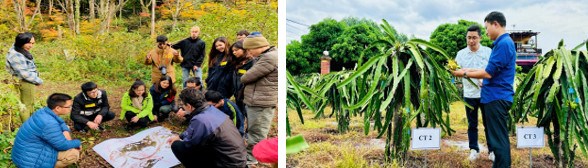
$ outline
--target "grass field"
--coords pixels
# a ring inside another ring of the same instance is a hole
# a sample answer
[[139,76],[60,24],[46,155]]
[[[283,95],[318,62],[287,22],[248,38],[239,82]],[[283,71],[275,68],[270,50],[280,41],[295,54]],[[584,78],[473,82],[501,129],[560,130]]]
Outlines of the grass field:
[[[106,90],[108,94],[109,102],[111,109],[116,115],[116,119],[104,123],[106,130],[101,132],[91,131],[84,133],[74,131],[72,135],[74,139],[80,139],[82,142],[82,150],[80,158],[77,164],[71,165],[68,167],[112,167],[109,163],[97,154],[92,148],[97,144],[108,139],[115,138],[121,138],[128,137],[137,133],[145,129],[128,130],[124,129],[124,125],[127,121],[119,120],[120,114],[120,104],[122,95],[127,91],[132,83],[128,82],[129,83],[108,83],[106,84],[98,83],[100,89]],[[72,96],[76,95],[80,92],[80,88],[81,83],[45,81],[46,83],[36,88],[37,92],[35,96],[38,106],[44,105],[47,96],[55,92],[67,93]],[[186,126],[180,124],[180,120],[176,118],[173,118],[167,121],[156,123],[152,123],[147,127],[163,126],[175,132],[183,132],[186,128]],[[268,137],[277,137],[277,115],[275,115]],[[73,123],[69,118],[69,116],[61,116],[72,129],[73,127]],[[270,167],[269,164],[260,163],[251,167]],[[178,167],[183,167],[180,164]]]
[[[389,162],[385,162],[384,157],[385,140],[382,138],[378,139],[376,131],[372,131],[367,135],[364,134],[361,116],[352,117],[349,132],[342,134],[337,131],[337,123],[335,118],[331,118],[311,119],[315,115],[307,110],[303,111],[305,120],[305,124],[301,124],[294,110],[289,113],[290,123],[292,127],[292,135],[302,134],[310,146],[302,152],[287,156],[287,167],[341,167],[345,168],[358,167],[408,167],[412,168],[429,167],[491,167],[492,163],[488,158],[488,154],[486,144],[486,139],[483,133],[483,128],[480,113],[479,120],[479,143],[483,148],[479,159],[470,163],[468,159],[469,153],[467,131],[467,121],[464,107],[462,102],[454,102],[451,106],[451,128],[457,131],[451,136],[446,136],[442,137],[441,149],[432,151],[409,151],[406,163]],[[546,143],[544,148],[532,150],[532,161],[533,167],[555,167],[554,162],[554,158]],[[530,162],[529,155],[529,149],[516,149],[516,137],[511,136],[512,167],[529,167]],[[575,163],[575,167],[587,167],[588,163],[583,155],[578,151]],[[536,119],[533,118],[526,126],[532,126]]]

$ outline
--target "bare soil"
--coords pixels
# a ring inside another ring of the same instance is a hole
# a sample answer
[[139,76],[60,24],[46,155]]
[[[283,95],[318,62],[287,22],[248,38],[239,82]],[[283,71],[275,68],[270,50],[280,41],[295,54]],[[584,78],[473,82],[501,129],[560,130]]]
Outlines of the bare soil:
[[[92,148],[101,142],[113,138],[122,138],[131,136],[143,130],[141,129],[131,130],[127,131],[124,126],[126,121],[122,120],[119,120],[121,108],[120,104],[123,93],[127,92],[129,86],[99,86],[99,88],[107,91],[109,102],[111,109],[116,115],[115,119],[104,123],[105,131],[90,131],[86,133],[82,133],[75,131],[72,134],[73,138],[82,140],[82,151],[78,163],[70,166],[71,167],[112,167],[109,163],[96,153]],[[45,98],[52,93],[57,92],[67,93],[73,97],[78,94],[80,90],[79,86],[80,84],[48,82],[36,88],[37,92],[36,98]],[[187,126],[182,125],[180,119],[174,118],[170,118],[168,121],[151,123],[148,127],[162,126],[176,132],[183,132]],[[277,137],[278,130],[277,129],[278,116],[276,111],[268,137]],[[250,167],[270,167],[270,164],[259,163]],[[73,123],[69,118],[64,117],[65,120],[72,129],[73,127]],[[183,167],[181,164],[174,167]]]

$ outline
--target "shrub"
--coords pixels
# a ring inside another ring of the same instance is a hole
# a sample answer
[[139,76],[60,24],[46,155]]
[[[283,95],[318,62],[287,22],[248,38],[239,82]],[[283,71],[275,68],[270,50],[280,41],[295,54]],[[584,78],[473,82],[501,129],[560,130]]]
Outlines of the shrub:
[[145,55],[151,49],[152,45],[150,41],[139,34],[131,33],[116,32],[108,34],[96,36],[88,35],[79,35],[75,38],[71,37],[49,43],[41,43],[32,50],[33,54],[36,58],[40,73],[42,78],[53,81],[83,81],[87,80],[100,81],[129,81],[136,78],[144,79],[149,74],[149,70],[142,62]]

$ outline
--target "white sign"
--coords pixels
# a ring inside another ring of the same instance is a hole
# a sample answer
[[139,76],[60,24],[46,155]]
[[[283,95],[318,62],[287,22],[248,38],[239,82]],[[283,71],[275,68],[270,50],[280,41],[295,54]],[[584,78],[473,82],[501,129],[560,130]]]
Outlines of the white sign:
[[544,131],[543,127],[538,127],[540,128],[534,127],[529,127],[525,128],[521,127],[517,127],[516,129],[517,137],[517,148],[543,148],[545,143],[544,140]]
[[180,163],[172,152],[170,146],[166,141],[170,137],[173,135],[169,129],[159,126],[142,131],[130,137],[124,138],[109,139],[94,146],[93,149],[95,151],[115,168],[125,168],[148,167],[163,168],[172,167]]
[[413,128],[411,132],[411,150],[429,150],[440,149],[440,134],[441,130],[438,128]]

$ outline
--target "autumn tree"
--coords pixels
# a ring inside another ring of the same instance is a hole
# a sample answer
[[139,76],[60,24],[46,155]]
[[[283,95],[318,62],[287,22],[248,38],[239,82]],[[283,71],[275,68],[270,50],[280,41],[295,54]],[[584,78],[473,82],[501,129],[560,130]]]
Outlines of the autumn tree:
[[37,0],[36,3],[35,10],[32,15],[28,23],[26,20],[26,12],[25,12],[28,7],[26,5],[26,0],[13,0],[14,9],[16,13],[17,21],[19,25],[19,29],[18,31],[22,32],[29,31],[30,27],[30,26],[33,22],[35,17],[36,16],[40,13],[41,1],[42,0]]
[[101,20],[100,28],[98,32],[100,34],[108,32],[110,28],[111,24],[112,21],[117,12],[122,8],[120,7],[125,5],[127,1],[125,0],[118,0],[118,4],[115,0],[100,0],[99,5],[98,11],[99,15],[99,19]]

